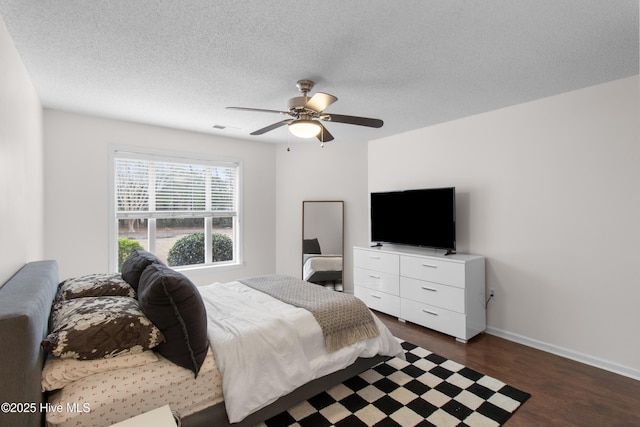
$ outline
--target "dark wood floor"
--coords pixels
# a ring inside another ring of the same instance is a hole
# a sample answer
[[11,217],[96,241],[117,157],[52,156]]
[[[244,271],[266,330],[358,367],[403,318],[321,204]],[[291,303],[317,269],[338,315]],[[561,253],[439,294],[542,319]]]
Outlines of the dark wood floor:
[[376,313],[395,336],[422,347],[527,392],[533,396],[508,420],[507,426],[608,426],[640,426],[640,381],[616,374],[487,334],[480,334],[465,344],[456,342],[454,338],[410,323],[403,323],[394,318],[381,313]]

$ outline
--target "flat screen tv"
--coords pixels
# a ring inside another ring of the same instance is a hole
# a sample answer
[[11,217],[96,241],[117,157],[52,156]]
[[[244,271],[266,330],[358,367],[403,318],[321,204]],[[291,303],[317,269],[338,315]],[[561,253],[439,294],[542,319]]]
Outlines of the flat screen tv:
[[456,242],[455,186],[445,188],[437,188],[371,193],[370,207],[371,211],[371,240],[376,243],[388,243],[442,249],[448,253],[455,252]]

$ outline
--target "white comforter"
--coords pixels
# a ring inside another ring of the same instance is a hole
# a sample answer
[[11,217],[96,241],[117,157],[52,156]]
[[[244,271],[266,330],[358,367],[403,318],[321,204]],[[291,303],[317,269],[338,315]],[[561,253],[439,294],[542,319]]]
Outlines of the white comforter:
[[238,422],[253,412],[269,404],[307,382],[344,368],[352,363],[359,357],[371,357],[377,354],[404,357],[402,348],[384,325],[374,316],[381,336],[360,342],[332,353],[326,352],[320,327],[310,312],[284,303],[238,282],[223,283],[218,283],[199,287],[207,312],[209,338],[217,365],[222,375],[224,400],[230,423]]
[[303,265],[303,280],[309,279],[315,272],[326,271],[342,271],[343,256],[339,255],[307,255],[305,257],[305,261]]

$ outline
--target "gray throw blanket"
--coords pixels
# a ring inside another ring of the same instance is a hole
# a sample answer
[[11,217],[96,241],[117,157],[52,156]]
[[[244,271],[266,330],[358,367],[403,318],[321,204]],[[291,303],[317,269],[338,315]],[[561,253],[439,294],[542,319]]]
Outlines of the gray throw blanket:
[[326,289],[321,286],[309,283],[293,277],[281,275],[267,275],[251,277],[239,280],[243,284],[280,300],[291,305],[305,309],[311,312],[321,327],[325,340],[327,352],[333,352],[357,342],[378,336],[379,331],[371,313],[363,302],[354,296]]

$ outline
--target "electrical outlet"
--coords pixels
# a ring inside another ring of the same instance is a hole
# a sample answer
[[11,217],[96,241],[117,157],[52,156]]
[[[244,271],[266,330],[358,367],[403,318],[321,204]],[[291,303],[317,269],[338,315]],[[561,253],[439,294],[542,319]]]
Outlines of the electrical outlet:
[[494,298],[495,296],[495,291],[494,289],[490,289],[490,295],[489,293],[490,298]]

